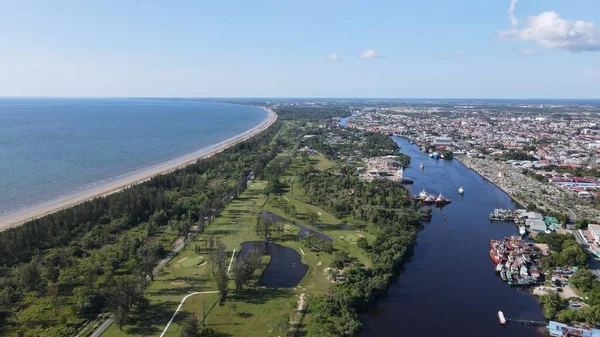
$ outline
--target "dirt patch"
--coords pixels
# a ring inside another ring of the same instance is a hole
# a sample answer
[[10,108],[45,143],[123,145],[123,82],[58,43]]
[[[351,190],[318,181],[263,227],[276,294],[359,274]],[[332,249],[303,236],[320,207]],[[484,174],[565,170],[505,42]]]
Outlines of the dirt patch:
[[187,283],[183,280],[176,280],[170,283],[173,285],[184,285]]
[[185,257],[183,258],[178,261],[177,260],[177,264],[181,263],[187,260],[188,258],[189,257]]

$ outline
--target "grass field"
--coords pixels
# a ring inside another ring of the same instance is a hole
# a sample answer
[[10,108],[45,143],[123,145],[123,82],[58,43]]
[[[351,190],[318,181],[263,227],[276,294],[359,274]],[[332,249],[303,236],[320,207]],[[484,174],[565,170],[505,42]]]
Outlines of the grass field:
[[[370,265],[368,256],[356,246],[356,240],[362,236],[372,241],[374,237],[364,232],[342,228],[343,222],[321,208],[302,201],[304,193],[298,186],[294,186],[292,195],[292,180],[300,171],[310,167],[323,171],[334,164],[319,155],[306,162],[298,157],[293,160],[281,178],[288,186],[283,196],[266,198],[263,194],[265,182],[255,180],[239,198],[232,201],[218,218],[200,235],[175,257],[160,273],[145,292],[151,304],[150,309],[121,330],[114,324],[103,336],[159,336],[183,297],[192,292],[217,290],[205,251],[205,236],[212,235],[224,243],[228,251],[228,262],[233,250],[239,251],[243,242],[258,240],[254,228],[257,217],[264,209],[294,221],[306,224],[306,213],[309,209],[319,213],[321,226],[316,229],[325,233],[335,240],[334,248],[346,250],[355,259],[355,265]],[[333,258],[331,254],[311,252],[295,240],[280,241],[276,239],[276,243],[293,249],[302,255],[302,263],[309,266],[308,272],[296,288],[270,288],[253,285],[239,294],[233,293],[234,285],[230,280],[230,292],[223,304],[217,303],[218,294],[204,294],[190,297],[168,330],[166,336],[180,336],[180,323],[187,315],[194,314],[201,320],[204,304],[209,310],[205,325],[218,332],[220,336],[279,336],[278,323],[286,317],[293,314],[301,294],[308,296],[326,292],[331,283],[327,279],[327,270]],[[291,217],[278,207],[277,198],[296,207],[296,215]],[[293,237],[299,231],[295,225],[285,225],[287,237]],[[278,163],[290,155],[284,152],[273,160]],[[195,254],[196,245],[201,252]]]
[[332,162],[323,156],[319,155],[311,155],[310,154],[309,159],[314,168],[321,171],[327,170],[333,166],[333,162]]

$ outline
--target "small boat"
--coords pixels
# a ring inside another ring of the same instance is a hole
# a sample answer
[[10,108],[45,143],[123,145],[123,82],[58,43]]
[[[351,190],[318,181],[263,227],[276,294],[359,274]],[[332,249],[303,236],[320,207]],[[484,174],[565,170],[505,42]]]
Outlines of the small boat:
[[497,264],[501,263],[502,259],[496,252],[494,249],[491,249],[489,253],[489,255],[493,262],[497,265]]
[[526,227],[522,225],[520,226],[519,227],[519,233],[521,236],[525,236],[526,234]]
[[460,188],[459,186],[458,193],[462,195],[464,194],[464,190],[462,186]]
[[516,281],[514,280],[509,280],[508,283],[510,287],[526,287],[531,286],[535,284],[535,282],[528,278],[521,278]]
[[423,163],[420,163],[420,169],[423,170],[425,166],[424,165]]
[[523,264],[520,268],[520,276],[524,278],[528,277],[529,276],[527,267],[524,265]]
[[500,324],[502,325],[506,325],[506,320],[502,311],[498,311],[498,319]]
[[435,204],[438,205],[445,205],[450,203],[451,201],[448,199],[444,198],[441,192],[440,192],[439,196],[435,199]]
[[497,273],[500,273],[501,272],[503,267],[504,267],[504,264],[501,262],[496,265],[496,269],[495,269]]

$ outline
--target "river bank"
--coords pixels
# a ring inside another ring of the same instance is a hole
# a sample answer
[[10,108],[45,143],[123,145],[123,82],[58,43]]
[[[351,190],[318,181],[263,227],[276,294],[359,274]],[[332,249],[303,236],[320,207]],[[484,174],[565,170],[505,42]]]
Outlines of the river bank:
[[[545,336],[545,332],[516,325],[501,327],[497,321],[497,311],[502,310],[508,318],[544,321],[543,314],[537,299],[527,291],[508,287],[495,275],[492,261],[489,257],[489,241],[516,234],[515,225],[508,223],[495,223],[488,220],[489,212],[496,208],[511,209],[517,207],[507,194],[459,162],[432,159],[404,138],[393,137],[403,152],[411,157],[411,166],[405,170],[404,175],[413,179],[412,192],[417,194],[424,189],[429,193],[441,193],[453,202],[442,208],[432,208],[432,219],[418,235],[413,257],[399,276],[397,282],[390,287],[388,298],[372,313],[361,318],[365,328],[360,333],[361,337],[372,337],[398,336],[398,327],[402,327],[403,334],[433,337],[450,335],[463,336],[533,337]],[[457,193],[460,186],[464,188],[464,196]],[[424,163],[425,169],[419,169],[419,163]]]
[[62,198],[10,214],[0,218],[0,230],[18,226],[26,222],[58,211],[98,197],[102,197],[122,190],[150,179],[158,175],[168,173],[196,162],[196,161],[210,157],[228,148],[246,140],[265,130],[277,120],[277,115],[272,109],[262,108],[270,114],[263,122],[251,129],[245,132],[209,147],[196,151],[184,156],[144,169],[130,173],[108,183]]
[[474,158],[464,156],[455,158],[467,168],[473,171],[503,191],[508,195],[523,208],[527,208],[527,206],[532,204],[542,211],[549,211],[558,212],[564,214],[569,214],[575,206],[573,202],[574,197],[553,185],[537,181],[523,174],[517,170],[504,163],[486,159]]

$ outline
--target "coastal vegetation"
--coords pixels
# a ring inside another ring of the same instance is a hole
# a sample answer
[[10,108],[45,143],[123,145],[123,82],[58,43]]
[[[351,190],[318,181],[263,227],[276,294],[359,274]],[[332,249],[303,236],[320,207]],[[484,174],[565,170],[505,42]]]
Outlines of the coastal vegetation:
[[[152,283],[153,269],[157,262],[188,238],[191,231],[200,231],[217,217],[229,202],[245,190],[249,172],[261,177],[264,167],[285,145],[281,138],[275,137],[282,124],[277,124],[268,130],[219,154],[168,174],[158,176],[148,181],[103,198],[98,198],[35,220],[0,233],[0,331],[5,335],[38,336],[73,336],[83,323],[104,312],[113,312],[119,326],[133,315],[145,314],[149,304],[139,290]],[[177,236],[184,239],[175,242]]]
[[[89,335],[109,314],[115,320],[104,336],[134,336],[159,335],[185,295],[198,292],[183,304],[180,312],[166,331],[166,336],[281,336],[297,332],[312,336],[342,336],[354,334],[360,329],[359,315],[374,307],[385,295],[390,284],[412,252],[422,214],[408,197],[408,192],[400,185],[387,180],[366,182],[359,179],[354,168],[343,160],[358,153],[362,156],[399,155],[407,166],[410,158],[399,153],[397,145],[386,136],[352,130],[345,138],[343,129],[334,133],[340,142],[331,142],[317,125],[328,122],[322,118],[341,114],[335,109],[288,108],[280,112],[281,120],[257,136],[210,158],[103,198],[98,198],[0,233],[0,334],[11,336],[58,336]],[[306,270],[294,286],[264,286],[272,260],[267,245],[294,253]],[[254,249],[240,253],[251,242]],[[310,154],[299,150],[306,146],[312,149]],[[157,272],[156,265],[164,266]]]

